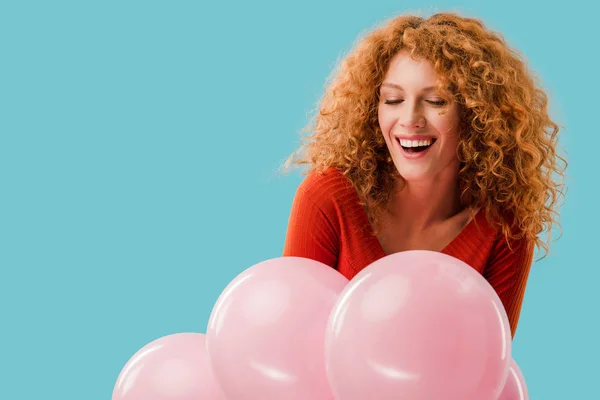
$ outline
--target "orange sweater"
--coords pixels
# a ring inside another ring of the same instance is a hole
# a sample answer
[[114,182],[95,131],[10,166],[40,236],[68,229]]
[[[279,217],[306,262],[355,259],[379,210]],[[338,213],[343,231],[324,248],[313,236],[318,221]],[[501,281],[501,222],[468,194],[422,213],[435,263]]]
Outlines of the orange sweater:
[[[335,268],[347,278],[352,279],[357,273],[370,264],[386,255],[376,237],[371,235],[372,229],[358,196],[348,179],[337,170],[331,168],[324,173],[311,172],[299,186],[292,206],[284,248],[283,256],[297,256],[313,259]],[[533,258],[533,243],[528,242],[512,244],[510,250],[500,231],[491,228],[486,219],[484,211],[480,211],[476,216],[442,252],[465,262],[482,274],[496,291],[505,307],[509,320],[513,338],[516,330],[528,277]]]

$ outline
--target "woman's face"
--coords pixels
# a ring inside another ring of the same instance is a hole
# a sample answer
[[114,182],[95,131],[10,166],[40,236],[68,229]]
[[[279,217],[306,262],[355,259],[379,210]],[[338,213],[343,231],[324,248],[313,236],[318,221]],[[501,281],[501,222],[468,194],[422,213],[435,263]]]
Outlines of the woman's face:
[[379,124],[393,161],[400,175],[408,182],[434,181],[444,176],[453,178],[458,174],[459,162],[457,156],[457,149],[459,134],[459,105],[455,102],[448,104],[436,93],[437,76],[431,64],[426,61],[414,61],[406,52],[401,52],[392,59],[380,90],[380,101],[378,107]]

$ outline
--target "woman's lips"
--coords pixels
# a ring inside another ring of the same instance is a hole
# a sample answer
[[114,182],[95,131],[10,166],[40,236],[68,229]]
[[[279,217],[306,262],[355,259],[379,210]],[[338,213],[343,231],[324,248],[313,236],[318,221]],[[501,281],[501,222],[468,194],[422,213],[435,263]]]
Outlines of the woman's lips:
[[396,137],[396,142],[402,155],[407,159],[415,159],[419,158],[424,157],[435,144],[437,142],[436,138],[430,137],[423,137],[422,139],[418,139],[414,136],[406,140],[416,140],[414,141],[422,140],[433,139],[431,144],[423,150],[419,151],[411,151],[406,149],[401,145],[400,140],[401,138],[404,139],[405,137]]

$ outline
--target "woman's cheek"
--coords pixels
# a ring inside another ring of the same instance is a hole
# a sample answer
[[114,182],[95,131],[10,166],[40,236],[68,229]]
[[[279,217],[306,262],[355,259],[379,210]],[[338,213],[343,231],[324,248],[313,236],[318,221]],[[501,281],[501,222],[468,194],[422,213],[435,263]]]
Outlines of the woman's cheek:
[[380,115],[379,120],[380,129],[381,129],[384,135],[388,136],[393,126],[393,120],[392,120],[384,115]]

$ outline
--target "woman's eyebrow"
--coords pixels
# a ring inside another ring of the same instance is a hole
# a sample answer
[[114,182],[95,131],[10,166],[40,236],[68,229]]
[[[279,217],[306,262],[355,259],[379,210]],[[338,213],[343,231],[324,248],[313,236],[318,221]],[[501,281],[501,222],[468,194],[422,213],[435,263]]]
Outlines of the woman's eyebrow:
[[[385,87],[389,87],[397,89],[404,91],[403,87],[399,85],[389,82],[385,82],[380,86]],[[435,90],[438,89],[434,86],[430,86],[422,89],[422,92],[426,92]]]

